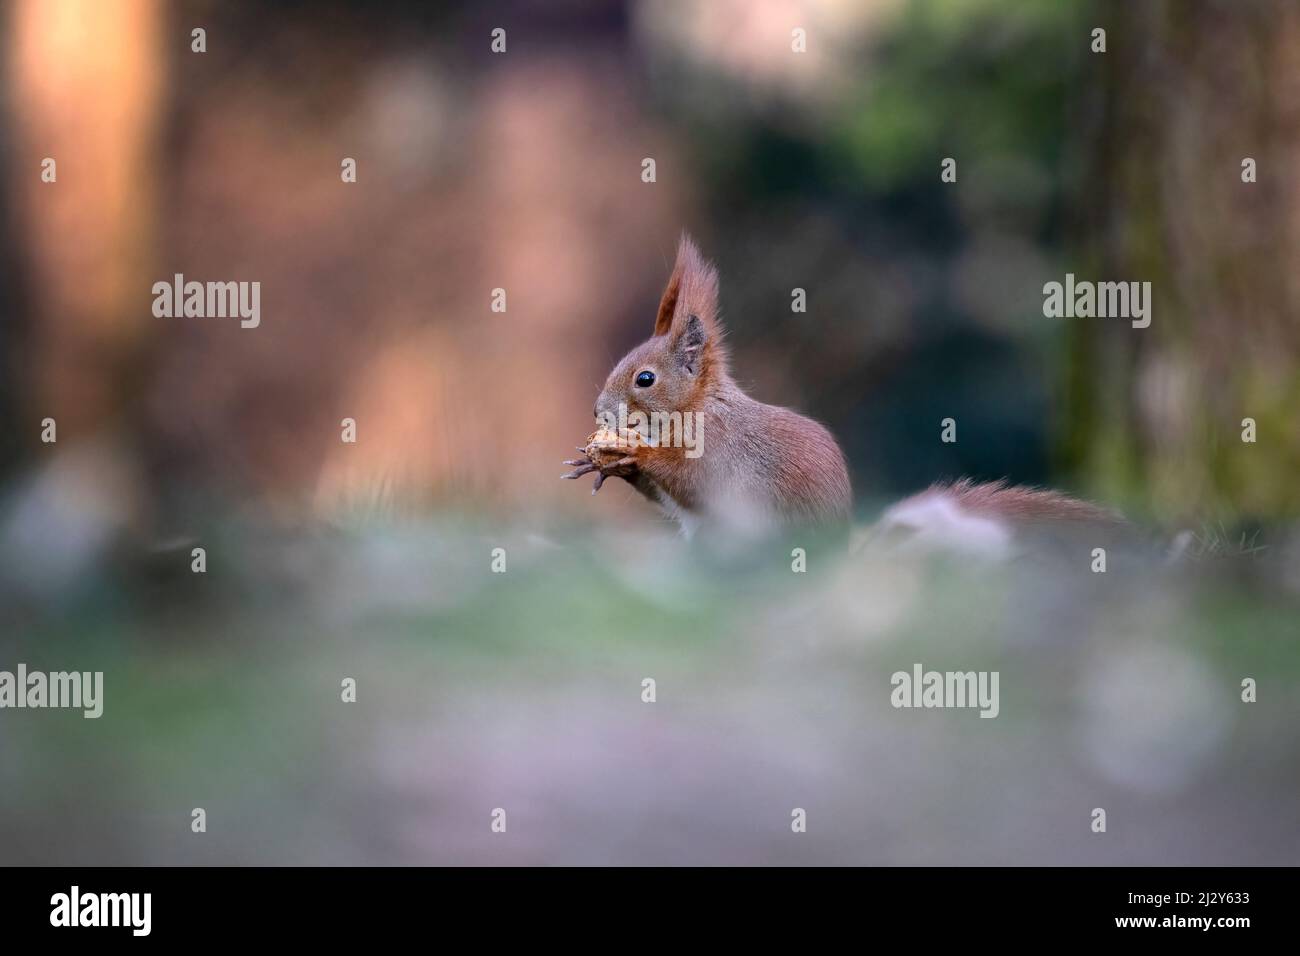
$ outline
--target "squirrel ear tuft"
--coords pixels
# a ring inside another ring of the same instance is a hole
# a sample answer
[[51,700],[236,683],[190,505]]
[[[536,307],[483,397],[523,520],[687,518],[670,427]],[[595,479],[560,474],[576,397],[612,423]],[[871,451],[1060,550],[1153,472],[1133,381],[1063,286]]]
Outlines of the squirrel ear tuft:
[[696,316],[707,329],[713,329],[716,322],[718,291],[718,275],[713,265],[705,260],[687,233],[683,232],[679,244],[675,265],[662,299],[654,328],[654,336],[666,335],[677,326],[679,332],[690,316]]
[[666,335],[670,329],[675,311],[681,287],[681,263],[679,259],[669,279],[668,284],[663,294],[655,323],[653,335],[658,336]]

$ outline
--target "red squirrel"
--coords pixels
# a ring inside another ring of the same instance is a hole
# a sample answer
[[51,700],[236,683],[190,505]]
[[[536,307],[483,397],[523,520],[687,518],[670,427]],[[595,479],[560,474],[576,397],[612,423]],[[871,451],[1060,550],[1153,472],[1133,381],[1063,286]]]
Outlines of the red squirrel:
[[[677,521],[688,536],[705,524],[752,532],[799,525],[848,525],[852,510],[852,491],[844,455],[832,434],[820,424],[787,408],[764,404],[748,396],[731,376],[718,310],[719,274],[684,233],[650,338],[634,348],[612,369],[592,411],[602,427],[583,450],[585,457],[564,463],[576,467],[565,479],[596,472],[596,490],[606,477],[622,477]],[[1052,491],[965,482],[934,486],[889,508],[872,534],[994,555],[1006,554],[1016,530],[1045,523],[1115,523],[1121,519],[1106,510]]]
[[[597,420],[613,433],[608,440],[586,447],[587,458],[565,463],[578,466],[567,478],[598,470],[600,476],[621,476],[678,522],[688,536],[701,524],[719,524],[733,529],[758,531],[790,524],[847,524],[851,511],[851,488],[845,458],[834,438],[823,425],[786,408],[764,404],[748,396],[732,378],[718,314],[718,273],[684,233],[679,244],[675,265],[660,303],[651,338],[631,350],[612,370],[592,410]],[[657,436],[648,430],[658,423]]]

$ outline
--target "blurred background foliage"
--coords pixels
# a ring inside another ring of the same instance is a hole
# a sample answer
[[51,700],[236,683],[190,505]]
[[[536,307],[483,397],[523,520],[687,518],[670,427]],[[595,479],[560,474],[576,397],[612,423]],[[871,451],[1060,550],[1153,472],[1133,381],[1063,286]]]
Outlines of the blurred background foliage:
[[[888,497],[957,475],[1065,485],[1169,525],[1209,521],[1244,527],[1296,514],[1298,364],[1290,269],[1297,203],[1279,170],[1288,168],[1293,13],[1283,4],[836,0],[453,4],[252,4],[16,2],[8,14],[6,304],[3,468],[13,477],[49,458],[36,423],[56,417],[64,445],[95,445],[142,494],[116,504],[132,523],[170,534],[208,508],[255,503],[289,515],[327,515],[378,488],[405,505],[589,513],[593,505],[554,480],[554,459],[587,431],[589,402],[613,357],[646,334],[678,230],[691,229],[722,268],[724,307],[740,376],[762,399],[799,406],[829,423],[848,450],[864,517]],[[253,333],[229,323],[153,320],[149,287],[171,275],[262,281],[266,323]],[[1082,278],[1153,281],[1154,325],[1042,317],[1042,286],[1070,271]],[[655,513],[623,488],[594,506],[653,521]],[[26,174],[50,154],[61,163],[57,187]],[[494,25],[515,36],[504,57],[481,49]],[[344,188],[337,175],[342,156],[358,159],[361,181]],[[341,417],[360,421],[356,449],[336,441]],[[1258,159],[1260,182],[1240,182],[1240,156]],[[790,52],[792,23],[809,31],[808,53]],[[937,441],[941,418],[960,422],[956,445]],[[639,182],[641,157],[657,158],[658,183]],[[482,439],[509,435],[510,467]],[[1242,446],[1240,420],[1259,422],[1260,442]],[[189,30],[208,30],[208,53],[191,53]],[[944,157],[958,160],[958,183],[939,182]],[[1107,53],[1090,52],[1092,27],[1108,30]],[[487,309],[495,287],[508,290],[508,313]],[[790,312],[794,287],[807,290],[808,313]]]
[[[106,717],[28,712],[0,719],[0,859],[24,862],[1293,862],[1296,709],[1297,469],[1300,459],[1295,166],[1300,10],[1285,2],[1017,0],[504,0],[500,3],[13,0],[5,9],[0,290],[0,665],[106,670]],[[828,423],[848,452],[862,522],[894,496],[958,475],[1052,484],[1108,501],[1161,528],[1200,527],[1248,558],[1168,573],[1122,555],[1107,576],[1051,565],[998,570],[871,561],[853,565],[812,541],[808,576],[790,575],[788,547],[718,555],[688,551],[631,490],[613,481],[595,498],[557,478],[612,361],[647,334],[683,227],[717,260],[736,374],[758,399],[795,406]],[[888,707],[888,673],[920,660],[941,669],[1002,668],[1003,717],[901,713]],[[190,279],[261,281],[263,323],[152,317],[151,284],[180,272]],[[1154,283],[1154,322],[1044,318],[1042,286],[1065,276]],[[483,810],[504,803],[520,814],[517,842],[491,842]],[[1085,815],[1096,804],[1118,809],[1116,842],[1092,840]],[[188,813],[207,805],[220,839],[194,843]],[[819,823],[792,849],[787,816],[799,804]],[[359,704],[341,714],[339,675],[359,676]],[[1260,704],[1242,711],[1241,677],[1261,678]],[[663,704],[640,703],[644,675],[659,676]],[[358,444],[339,442],[341,418],[358,420]],[[490,573],[492,548],[506,547],[511,571]],[[357,159],[358,183],[340,183],[341,158]],[[489,33],[505,27],[509,52],[490,54]],[[58,159],[58,184],[39,181],[45,156]],[[195,545],[207,548],[208,573],[189,572]],[[944,417],[958,420],[958,443],[938,441]],[[1245,155],[1258,159],[1259,182],[1240,182]],[[1239,441],[1245,416],[1259,422],[1258,444]],[[40,443],[43,418],[57,419],[58,444]],[[943,158],[958,160],[958,183],[940,183]],[[1089,52],[1093,27],[1107,29],[1107,53]],[[807,29],[808,53],[791,53],[792,28]],[[657,159],[657,183],[640,182],[642,158]],[[190,52],[192,28],[207,30],[207,53]],[[496,287],[508,290],[507,313],[489,311]],[[790,311],[793,288],[807,290],[808,312]]]

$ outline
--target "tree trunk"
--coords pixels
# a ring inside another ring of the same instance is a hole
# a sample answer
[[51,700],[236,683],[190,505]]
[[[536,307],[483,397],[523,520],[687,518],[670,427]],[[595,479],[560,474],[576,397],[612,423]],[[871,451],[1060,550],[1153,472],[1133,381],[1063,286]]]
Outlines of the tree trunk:
[[[1152,325],[1142,330],[1118,319],[1074,319],[1072,329],[1066,458],[1101,495],[1143,503],[1159,520],[1231,523],[1256,517],[1295,516],[1300,510],[1300,268],[1300,125],[1300,6],[1286,2],[1115,2],[1093,19],[1107,31],[1107,52],[1090,55],[1093,83],[1078,114],[1092,165],[1080,186],[1085,244],[1078,278],[1152,282]],[[1243,442],[1244,419],[1256,422],[1257,442]],[[1246,159],[1255,160],[1257,182],[1243,182]]]

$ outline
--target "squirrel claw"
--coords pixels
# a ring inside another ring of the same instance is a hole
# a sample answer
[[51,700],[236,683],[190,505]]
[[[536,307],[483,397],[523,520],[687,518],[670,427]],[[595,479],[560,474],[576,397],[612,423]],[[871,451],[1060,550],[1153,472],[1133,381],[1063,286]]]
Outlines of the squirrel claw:
[[607,477],[628,477],[636,472],[636,461],[634,457],[628,456],[610,464],[598,468],[596,477],[592,490],[593,495],[599,490]]
[[578,466],[574,471],[561,475],[561,479],[576,479],[592,471],[596,471],[597,468],[595,464],[588,461],[579,463],[573,462],[565,462],[565,464],[577,464]]

